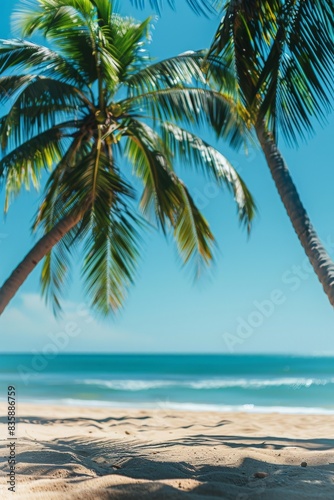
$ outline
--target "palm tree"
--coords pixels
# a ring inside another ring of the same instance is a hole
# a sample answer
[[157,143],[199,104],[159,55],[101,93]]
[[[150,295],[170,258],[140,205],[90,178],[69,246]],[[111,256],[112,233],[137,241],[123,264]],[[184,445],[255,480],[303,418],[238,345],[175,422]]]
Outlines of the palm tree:
[[[83,254],[82,276],[93,307],[105,314],[116,309],[123,303],[128,286],[132,283],[140,245],[140,229],[146,219],[160,227],[166,233],[172,231],[180,254],[185,263],[193,259],[198,265],[211,261],[214,238],[207,222],[197,208],[187,188],[173,168],[176,160],[201,169],[221,186],[225,185],[233,192],[240,220],[249,226],[254,214],[254,203],[246,186],[225,157],[195,134],[196,128],[206,124],[214,128],[233,145],[241,144],[245,131],[244,120],[236,113],[234,100],[206,87],[202,70],[203,54],[184,54],[152,65],[143,45],[148,34],[149,20],[140,23],[120,17],[113,10],[113,3],[107,0],[38,0],[38,6],[23,4],[14,17],[15,24],[25,38],[37,32],[49,41],[48,47],[23,39],[3,40],[0,45],[0,99],[9,110],[0,120],[0,137],[3,153],[0,162],[0,175],[6,190],[6,210],[12,197],[31,184],[38,188],[48,171],[43,197],[33,227],[44,233],[0,289],[0,314],[37,264],[44,258],[41,276],[42,291],[57,312],[68,277],[72,253],[77,247]],[[135,183],[131,182],[131,173],[144,185],[137,210]]]
[[304,208],[283,157],[278,148],[278,132],[280,131],[289,144],[297,144],[300,137],[304,139],[313,129],[311,120],[313,116],[323,123],[326,115],[332,108],[334,84],[334,45],[333,41],[334,23],[334,0],[230,0],[225,2],[224,14],[209,52],[210,57],[218,57],[235,76],[235,95],[237,92],[239,105],[248,109],[248,125],[254,130],[263,151],[276,187],[296,233],[331,303],[334,307],[334,265],[318,237]]

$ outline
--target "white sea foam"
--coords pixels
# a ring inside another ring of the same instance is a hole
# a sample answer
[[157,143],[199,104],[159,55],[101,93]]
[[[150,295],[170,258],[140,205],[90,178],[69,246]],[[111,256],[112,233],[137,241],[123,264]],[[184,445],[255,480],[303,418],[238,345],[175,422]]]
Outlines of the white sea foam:
[[85,407],[106,407],[123,409],[147,409],[166,410],[189,411],[197,412],[202,411],[207,412],[211,411],[220,412],[234,412],[259,413],[302,414],[309,415],[321,414],[330,415],[334,414],[334,408],[308,407],[269,406],[259,406],[251,404],[235,405],[227,405],[205,404],[185,402],[162,401],[158,402],[143,402],[137,403],[131,402],[92,400],[87,400],[68,398],[53,400],[24,400],[27,402],[38,404],[48,404]]
[[139,391],[158,388],[167,387],[173,387],[178,385],[180,383],[167,380],[115,380],[91,379],[86,379],[84,380],[76,380],[77,385],[78,384],[93,385],[102,387],[106,387],[113,390],[126,391]]
[[264,379],[248,379],[244,378],[234,379],[218,379],[186,380],[137,380],[133,379],[117,380],[92,379],[76,380],[74,383],[104,387],[117,391],[140,391],[164,388],[181,388],[199,390],[222,389],[227,388],[260,389],[268,387],[279,387],[283,386],[290,387],[294,389],[305,387],[318,386],[323,386],[334,383],[334,378],[323,379],[313,378],[290,377],[288,378]]

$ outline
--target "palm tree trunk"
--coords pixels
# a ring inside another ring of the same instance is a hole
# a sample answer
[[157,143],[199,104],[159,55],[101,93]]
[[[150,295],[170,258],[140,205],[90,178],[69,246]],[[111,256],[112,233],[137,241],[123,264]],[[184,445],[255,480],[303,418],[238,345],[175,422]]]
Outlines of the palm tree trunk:
[[334,264],[325,249],[312,225],[305,209],[301,201],[286,164],[273,138],[272,134],[267,132],[264,125],[261,124],[256,127],[256,132],[267,161],[269,168],[277,189],[294,229],[325,292],[332,306],[334,306]]
[[62,219],[44,236],[38,241],[12,273],[0,289],[0,316],[8,304],[25,280],[37,265],[45,256],[62,238],[66,234],[74,227],[75,227],[82,218],[82,213],[80,212],[74,214],[68,215]]

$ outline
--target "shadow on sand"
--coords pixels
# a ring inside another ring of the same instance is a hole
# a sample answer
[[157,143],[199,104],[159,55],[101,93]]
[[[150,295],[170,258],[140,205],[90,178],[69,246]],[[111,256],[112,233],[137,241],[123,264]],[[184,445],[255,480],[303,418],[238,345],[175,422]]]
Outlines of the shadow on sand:
[[[334,463],[303,467],[299,465],[277,464],[255,459],[247,456],[247,450],[270,449],[279,451],[287,447],[296,447],[316,452],[333,450],[334,440],[328,439],[290,439],[273,436],[266,436],[253,438],[249,436],[224,436],[224,432],[216,435],[198,434],[156,443],[144,443],[136,439],[135,435],[123,441],[119,438],[112,440],[112,428],[107,440],[94,438],[94,433],[86,437],[62,439],[36,442],[36,448],[32,451],[17,450],[17,457],[21,474],[53,479],[64,478],[70,486],[77,485],[84,488],[85,496],[63,496],[64,500],[70,498],[102,500],[117,499],[139,500],[143,499],[162,500],[168,499],[217,500],[217,498],[240,500],[297,500],[325,498],[334,499]],[[121,421],[138,420],[138,426],[146,422],[147,416],[109,418],[100,420],[82,418],[70,419],[43,419],[29,416],[21,417],[20,421],[33,424],[38,423],[48,426],[75,423],[83,426],[87,425],[112,427]],[[217,466],[206,462],[206,457],[203,452],[203,460],[197,455],[196,463],[192,463],[190,456],[188,461],[169,461],[167,454],[175,448],[175,453],[181,447],[199,448],[216,446]],[[243,462],[219,466],[219,458],[236,448],[243,448]],[[258,470],[264,472],[268,475],[263,478],[253,477]],[[224,427],[225,420],[218,424]]]

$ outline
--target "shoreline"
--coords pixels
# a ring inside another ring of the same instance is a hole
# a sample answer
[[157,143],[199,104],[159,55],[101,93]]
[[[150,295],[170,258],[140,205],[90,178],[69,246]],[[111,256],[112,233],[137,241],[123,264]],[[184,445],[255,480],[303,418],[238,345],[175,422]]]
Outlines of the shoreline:
[[[147,411],[156,410],[169,410],[177,412],[208,413],[235,413],[258,414],[303,415],[329,415],[334,415],[334,409],[329,409],[324,407],[286,406],[259,406],[251,404],[237,405],[218,405],[202,403],[183,403],[167,401],[158,402],[144,402],[138,403],[117,401],[113,402],[100,400],[84,400],[68,398],[62,399],[47,399],[33,400],[27,399],[22,401],[18,400],[18,405],[22,406],[32,406],[34,405],[43,407],[45,405],[65,408],[73,406],[77,408],[94,409],[131,410],[143,410]],[[6,403],[5,398],[0,398],[0,406]]]
[[[146,498],[151,499],[211,500],[215,498],[256,499],[331,499],[334,495],[334,415],[306,415],[269,413],[221,412],[198,412],[164,409],[104,408],[18,403],[17,410],[18,419],[16,493],[17,500],[128,499]],[[0,419],[1,448],[0,481],[0,498],[12,498],[12,492],[7,491],[4,481],[8,466],[6,460],[6,416]],[[6,404],[0,403],[1,415],[6,415]]]

